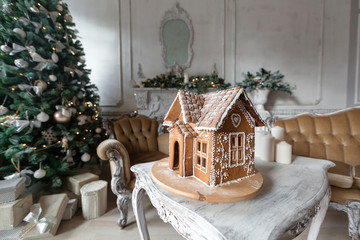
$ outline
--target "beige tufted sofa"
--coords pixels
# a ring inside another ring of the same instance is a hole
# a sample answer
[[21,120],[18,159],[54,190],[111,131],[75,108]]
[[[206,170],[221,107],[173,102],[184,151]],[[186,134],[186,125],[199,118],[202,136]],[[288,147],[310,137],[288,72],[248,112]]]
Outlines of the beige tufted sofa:
[[132,196],[130,190],[134,188],[135,179],[134,174],[130,172],[130,167],[135,164],[153,161],[168,157],[169,149],[169,134],[158,135],[158,129],[159,125],[157,120],[151,119],[144,116],[131,115],[127,115],[115,120],[104,120],[104,126],[110,138],[100,143],[97,149],[98,156],[103,160],[110,160],[111,176],[112,174],[111,187],[113,192],[117,197],[117,205],[120,212],[120,217],[118,221],[119,227],[125,227],[127,220],[128,205]]
[[360,108],[352,108],[326,115],[312,115],[306,114],[297,116],[293,118],[284,120],[276,120],[274,125],[285,128],[285,141],[293,146],[293,154],[303,156],[329,160],[335,163],[335,167],[330,169],[328,175],[332,193],[330,205],[337,209],[347,212],[349,219],[349,235],[354,238],[358,237],[359,233],[360,203]]

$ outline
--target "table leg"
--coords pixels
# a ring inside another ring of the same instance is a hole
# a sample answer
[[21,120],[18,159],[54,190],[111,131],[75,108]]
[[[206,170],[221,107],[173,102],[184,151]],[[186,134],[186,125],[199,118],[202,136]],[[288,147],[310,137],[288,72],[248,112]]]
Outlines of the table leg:
[[325,195],[319,204],[319,210],[312,220],[310,228],[308,235],[308,240],[316,240],[320,230],[321,225],[325,217],[329,204],[331,196],[331,191],[329,187]]
[[145,215],[143,203],[143,198],[146,193],[146,191],[142,188],[135,186],[135,187],[132,194],[132,200],[133,210],[136,220],[140,235],[142,240],[150,240]]

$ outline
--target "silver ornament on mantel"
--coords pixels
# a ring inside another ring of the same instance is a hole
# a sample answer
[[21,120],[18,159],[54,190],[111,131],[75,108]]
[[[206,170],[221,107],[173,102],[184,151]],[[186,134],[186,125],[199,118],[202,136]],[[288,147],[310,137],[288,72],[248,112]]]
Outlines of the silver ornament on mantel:
[[49,75],[49,80],[52,81],[57,81],[57,77],[54,75]]
[[52,61],[55,63],[57,63],[59,59],[58,55],[57,55],[54,51],[51,56]]
[[27,68],[29,65],[29,63],[23,59],[15,59],[14,62],[15,65],[20,68]]
[[8,108],[4,107],[6,106],[0,105],[0,115],[4,115],[5,114],[9,111]]
[[37,115],[37,120],[41,122],[47,122],[49,119],[49,115],[44,112],[42,112]]
[[101,133],[102,131],[102,129],[100,128],[96,128],[95,131],[97,133]]
[[20,38],[25,38],[26,36],[26,34],[24,30],[20,28],[14,28],[13,31],[14,32],[20,35],[22,37]]
[[6,45],[1,45],[0,49],[4,52],[7,53],[11,52],[12,50],[12,48]]

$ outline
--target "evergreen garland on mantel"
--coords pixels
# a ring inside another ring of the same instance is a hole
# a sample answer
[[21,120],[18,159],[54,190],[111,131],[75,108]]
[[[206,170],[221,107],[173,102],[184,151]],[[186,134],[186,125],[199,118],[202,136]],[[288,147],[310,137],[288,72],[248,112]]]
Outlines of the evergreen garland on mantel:
[[162,88],[169,89],[167,88],[185,89],[197,93],[205,93],[209,89],[213,89],[222,90],[227,88],[232,85],[229,83],[225,83],[223,78],[219,78],[217,72],[214,71],[211,75],[198,75],[190,76],[188,82],[184,83],[184,76],[178,76],[172,73],[161,74],[152,79],[148,79],[142,82],[143,86],[149,88]]

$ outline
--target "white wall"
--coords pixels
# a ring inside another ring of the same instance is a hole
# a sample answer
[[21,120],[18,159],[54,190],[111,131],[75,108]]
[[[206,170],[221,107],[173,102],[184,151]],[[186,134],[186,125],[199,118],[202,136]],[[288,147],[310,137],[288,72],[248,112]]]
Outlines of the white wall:
[[[243,72],[249,71],[253,72],[262,67],[273,71],[280,70],[285,76],[285,80],[296,87],[294,97],[281,94],[272,94],[267,107],[277,115],[287,115],[307,111],[326,112],[356,104],[348,100],[354,89],[351,85],[358,85],[350,73],[351,68],[349,64],[359,64],[351,58],[349,43],[354,44],[350,37],[350,30],[355,31],[352,22],[358,18],[351,17],[358,12],[350,10],[359,0],[218,0],[178,0],[180,6],[188,12],[192,21],[194,30],[194,55],[189,74],[202,73],[209,73],[215,63],[220,76],[232,84],[243,80]],[[81,35],[84,34],[83,41],[88,62],[93,62],[92,67],[111,75],[95,83],[99,86],[104,112],[111,113],[131,111],[136,108],[131,79],[136,78],[139,64],[141,64],[145,76],[151,78],[167,70],[162,64],[159,37],[160,24],[164,13],[175,5],[176,0],[67,0]],[[117,35],[118,46],[114,41],[112,46],[114,68],[105,68],[95,65],[101,61],[90,54],[96,50],[85,45],[87,34],[99,38],[98,41],[104,41],[103,47],[110,47],[106,40]],[[113,32],[108,34],[103,31],[104,26],[95,22],[105,22]],[[118,91],[118,100],[110,100],[109,95]],[[107,5],[107,11],[100,10]],[[82,22],[92,22],[92,26]],[[102,34],[97,33],[101,30]]]

